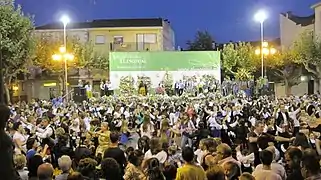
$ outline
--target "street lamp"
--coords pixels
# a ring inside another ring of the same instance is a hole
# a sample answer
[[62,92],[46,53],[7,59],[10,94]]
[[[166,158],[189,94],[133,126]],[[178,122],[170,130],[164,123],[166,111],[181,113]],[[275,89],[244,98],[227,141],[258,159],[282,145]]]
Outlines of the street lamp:
[[[275,48],[271,47],[270,48],[268,42],[263,42],[261,48],[257,48],[255,51],[256,56],[257,55],[261,55],[261,60],[265,57],[263,56],[273,55],[278,51]],[[263,72],[264,70],[264,65],[262,60],[262,79],[264,75],[263,73],[265,72]]]
[[[265,11],[261,10],[257,12],[254,17],[255,21],[260,22],[261,41],[261,50],[263,53],[264,44],[264,22],[267,18],[267,13]],[[261,55],[261,75],[263,79],[264,76],[264,54],[262,53],[260,53]]]
[[[63,30],[64,46],[59,49],[60,53],[66,53],[67,48],[66,29],[67,25],[70,21],[69,17],[67,15],[63,15],[60,20],[63,24]],[[67,103],[68,101],[68,87],[67,83],[68,79],[67,68],[67,58],[64,58],[65,62],[64,64],[65,70],[65,86],[66,98]]]
[[68,61],[72,61],[74,59],[74,55],[66,52],[66,48],[62,46],[62,47],[59,48],[59,52],[58,54],[54,54],[52,55],[52,59],[55,61],[59,61],[63,60],[64,61],[65,75],[65,86],[66,100],[68,103],[68,78],[67,63]]

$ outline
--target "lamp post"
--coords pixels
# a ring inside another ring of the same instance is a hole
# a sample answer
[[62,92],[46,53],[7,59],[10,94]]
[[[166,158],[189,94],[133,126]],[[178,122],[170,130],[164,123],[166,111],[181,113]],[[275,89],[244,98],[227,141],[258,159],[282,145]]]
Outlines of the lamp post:
[[[255,20],[260,23],[260,28],[261,44],[261,52],[263,52],[264,44],[264,22],[267,18],[267,15],[265,11],[261,10],[257,12],[254,17]],[[265,54],[261,53],[261,75],[263,79],[264,77],[264,55]]]
[[54,54],[52,55],[52,59],[55,61],[59,61],[64,60],[65,74],[65,86],[66,92],[65,90],[66,98],[67,103],[68,101],[68,83],[67,81],[68,77],[67,66],[67,62],[72,60],[74,59],[74,55],[72,54],[67,53],[66,48],[63,46],[59,48],[59,52],[58,54]]
[[264,57],[269,55],[273,55],[278,51],[275,48],[271,47],[270,48],[268,42],[263,42],[261,47],[256,49],[255,52],[256,55],[260,55],[261,57],[262,65],[262,78],[263,78],[265,74],[266,77],[266,70],[264,74],[264,67],[262,58],[263,60],[264,58]]
[[[60,53],[66,53],[67,48],[66,29],[67,25],[70,21],[69,17],[65,15],[63,16],[62,16],[60,20],[63,24],[63,30],[64,46],[63,45],[64,49],[65,50],[61,49],[60,48]],[[65,88],[66,100],[68,103],[68,79],[67,64],[67,60],[68,59],[64,58],[64,62],[65,76]]]

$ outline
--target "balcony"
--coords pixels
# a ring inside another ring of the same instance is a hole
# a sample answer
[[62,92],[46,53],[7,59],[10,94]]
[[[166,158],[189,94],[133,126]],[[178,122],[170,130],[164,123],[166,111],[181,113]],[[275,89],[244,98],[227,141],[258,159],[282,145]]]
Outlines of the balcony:
[[145,43],[131,42],[125,42],[123,43],[110,43],[110,51],[126,52],[135,51],[153,51],[158,50],[157,47],[157,43],[153,44],[149,43]]

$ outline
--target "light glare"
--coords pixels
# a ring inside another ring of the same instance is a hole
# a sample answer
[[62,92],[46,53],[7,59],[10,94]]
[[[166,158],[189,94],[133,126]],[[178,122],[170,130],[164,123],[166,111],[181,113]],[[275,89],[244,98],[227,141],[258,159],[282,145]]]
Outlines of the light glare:
[[267,19],[267,13],[265,11],[261,10],[257,12],[254,17],[255,21],[262,23]]
[[60,21],[65,25],[67,25],[70,21],[69,17],[66,15],[65,15],[61,17]]

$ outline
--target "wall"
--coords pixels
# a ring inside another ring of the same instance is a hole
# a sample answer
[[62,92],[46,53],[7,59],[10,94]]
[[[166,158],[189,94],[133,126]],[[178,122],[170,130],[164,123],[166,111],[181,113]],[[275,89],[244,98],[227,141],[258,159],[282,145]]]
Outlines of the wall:
[[321,36],[321,6],[317,6],[314,8],[315,12],[315,19],[314,28],[315,34],[318,38],[319,37]]
[[283,49],[286,49],[291,47],[294,42],[300,35],[302,33],[307,30],[312,30],[314,29],[314,25],[304,26],[298,25],[294,22],[282,14],[280,14],[280,33],[281,45]]
[[[35,31],[36,36],[45,37],[43,38],[57,39],[61,40],[63,43],[63,30],[59,29],[55,30],[35,30]],[[66,32],[67,37],[71,37],[78,38],[80,42],[82,42],[84,43],[88,41],[88,35],[89,37],[88,30],[86,29],[67,29]]]
[[105,43],[103,44],[94,44],[94,50],[97,52],[103,53],[107,55],[108,55],[108,53],[111,49],[110,43],[113,43],[114,39],[114,36],[122,36],[123,38],[123,44],[129,46],[135,46],[135,47],[131,48],[131,49],[135,50],[136,48],[136,35],[139,34],[157,34],[156,43],[149,46],[149,50],[152,51],[159,51],[163,50],[163,45],[162,41],[163,39],[161,35],[161,27],[154,27],[156,28],[150,27],[152,28],[106,28],[94,29],[90,30],[90,33],[89,38],[92,43],[95,43],[96,37],[97,35],[101,35],[105,36]]
[[[301,83],[297,85],[292,87],[292,94],[296,96],[300,96],[306,94],[304,93],[308,93],[308,83],[306,82],[301,82]],[[282,97],[286,96],[286,92],[285,87],[283,84],[284,83],[275,83],[275,95],[278,97]]]
[[176,47],[175,42],[175,35],[173,30],[169,23],[165,22],[163,24],[163,32],[162,30],[163,38],[163,50],[166,51],[171,51],[175,50]]

